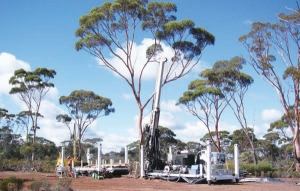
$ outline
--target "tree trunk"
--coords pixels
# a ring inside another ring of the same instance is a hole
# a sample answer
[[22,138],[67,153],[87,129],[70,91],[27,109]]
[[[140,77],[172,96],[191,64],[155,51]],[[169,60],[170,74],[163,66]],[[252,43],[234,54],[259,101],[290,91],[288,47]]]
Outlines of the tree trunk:
[[300,163],[298,162],[296,162],[296,170],[300,175]]
[[143,109],[139,107],[139,111],[138,124],[139,132],[140,142],[140,146],[144,144],[142,134],[142,125],[143,113]]
[[78,161],[81,161],[82,156],[80,155],[82,155],[81,142],[81,135],[78,140]]
[[299,138],[295,140],[294,143],[294,150],[296,162],[296,170],[299,174],[300,172],[300,145]]
[[[36,127],[35,126],[33,126],[34,135],[33,135],[33,142],[32,143],[34,145],[35,142],[35,138],[36,138]],[[35,153],[33,148],[32,156],[31,159],[33,162],[35,157]],[[34,147],[33,147],[34,148]]]
[[252,149],[251,147],[253,159],[254,164],[257,165],[257,159],[254,146],[253,145],[252,143],[251,145]]
[[77,132],[78,136],[78,161],[81,161],[82,157],[82,147],[81,143],[82,137],[82,128],[81,130],[80,125],[78,125],[78,132],[77,130],[78,134]]

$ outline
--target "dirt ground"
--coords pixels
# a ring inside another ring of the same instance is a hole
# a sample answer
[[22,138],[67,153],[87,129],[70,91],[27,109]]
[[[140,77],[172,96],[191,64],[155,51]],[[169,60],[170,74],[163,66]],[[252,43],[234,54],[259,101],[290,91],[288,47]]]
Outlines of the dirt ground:
[[[294,179],[296,178],[282,179],[286,182],[282,183],[273,183],[269,182],[263,183],[248,182],[232,183],[222,183],[216,184],[216,183],[209,185],[205,183],[197,184],[189,184],[185,182],[170,182],[162,180],[156,179],[148,179],[132,178],[128,176],[124,176],[117,178],[106,178],[102,180],[94,179],[90,176],[81,176],[72,179],[71,188],[75,191],[89,191],[104,190],[133,191],[153,191],[151,190],[160,191],[167,190],[178,191],[182,191],[186,190],[191,191],[196,191],[203,190],[210,191],[214,190],[218,191],[222,190],[237,191],[280,191],[284,190],[295,191],[300,191],[300,186],[295,184],[300,182],[300,178]],[[2,171],[0,174],[0,179],[6,178],[13,175],[19,178],[23,178],[25,180],[23,189],[24,191],[29,190],[27,187],[29,185],[35,180],[45,180],[51,183],[52,187],[56,185],[60,178],[56,177],[54,173],[26,172],[22,172]]]

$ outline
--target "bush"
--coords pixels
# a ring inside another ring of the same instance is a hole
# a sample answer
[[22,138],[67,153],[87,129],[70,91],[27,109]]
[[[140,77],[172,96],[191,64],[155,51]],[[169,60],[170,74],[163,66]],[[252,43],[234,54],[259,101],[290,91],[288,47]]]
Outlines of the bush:
[[34,191],[38,191],[41,189],[39,188],[44,188],[44,191],[50,191],[51,184],[46,180],[37,180],[33,182],[28,186],[28,188],[29,190]]
[[256,175],[256,165],[254,164],[241,164],[240,167],[240,169],[242,169],[248,172],[249,173],[253,174],[251,175]]
[[0,171],[13,171],[17,170],[18,160],[16,159],[2,159],[0,165]]
[[258,163],[256,167],[256,171],[261,172],[267,173],[268,171],[272,171],[270,172],[274,171],[271,164],[267,162],[262,161]]
[[0,182],[0,190],[3,191],[9,191],[22,190],[20,189],[24,186],[23,185],[24,180],[19,178],[14,177],[16,176],[11,176],[8,178],[6,178],[1,181]]
[[240,165],[240,169],[246,170],[247,172],[252,174],[256,176],[261,176],[262,174],[262,172],[268,176],[273,176],[274,169],[273,169],[271,164],[267,162],[262,161],[257,164],[258,165],[252,164],[242,164]]

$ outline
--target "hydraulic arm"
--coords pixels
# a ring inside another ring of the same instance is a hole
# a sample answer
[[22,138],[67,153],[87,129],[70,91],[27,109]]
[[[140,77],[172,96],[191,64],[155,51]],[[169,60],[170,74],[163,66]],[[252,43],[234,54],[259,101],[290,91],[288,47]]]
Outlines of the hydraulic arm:
[[159,132],[158,128],[160,112],[160,103],[161,89],[163,74],[164,64],[167,60],[166,58],[160,60],[160,63],[156,85],[155,93],[153,98],[152,113],[150,123],[150,125],[145,125],[144,130],[145,145],[144,150],[145,148],[146,165],[145,170],[149,171],[156,170],[161,170],[163,167],[162,161],[160,157],[159,140],[160,135]]

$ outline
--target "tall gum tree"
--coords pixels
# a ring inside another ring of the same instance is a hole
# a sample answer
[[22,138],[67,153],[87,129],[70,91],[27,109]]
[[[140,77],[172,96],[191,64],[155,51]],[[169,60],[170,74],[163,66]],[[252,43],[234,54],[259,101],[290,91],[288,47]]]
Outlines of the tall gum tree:
[[[170,82],[178,79],[189,73],[195,65],[199,63],[202,52],[205,47],[209,45],[213,45],[215,40],[214,36],[201,27],[196,27],[192,20],[186,20],[176,21],[176,17],[172,14],[177,11],[176,5],[169,2],[149,2],[146,0],[116,0],[112,2],[104,2],[101,6],[93,8],[90,13],[82,16],[79,20],[80,27],[76,31],[76,35],[79,39],[76,43],[75,47],[77,51],[84,50],[98,58],[103,66],[107,68],[125,80],[131,89],[139,110],[138,127],[141,143],[142,141],[142,126],[143,112],[154,94],[144,96],[142,100],[142,91],[143,81],[146,75],[146,71],[152,68],[150,63],[157,62],[156,57],[161,53],[166,56],[166,49],[170,50],[168,61],[165,68],[165,73],[162,86]],[[134,48],[136,42],[140,36],[151,39],[152,43],[143,54],[145,55],[143,60],[139,59]],[[117,65],[115,61],[110,61],[107,55],[111,55],[122,64]]]
[[[14,75],[9,79],[9,84],[13,85],[9,93],[12,94],[16,94],[20,100],[24,102],[28,110],[27,112],[31,119],[31,123],[32,127],[31,129],[33,132],[32,142],[34,145],[37,131],[40,127],[38,125],[38,119],[43,116],[39,112],[41,106],[42,100],[49,91],[50,89],[54,87],[54,84],[49,81],[56,75],[56,71],[51,69],[43,68],[38,68],[33,71],[26,71],[23,69],[19,69],[14,71]],[[32,155],[32,160],[34,160],[34,152]]]
[[236,93],[236,85],[238,81],[238,77],[241,73],[239,72],[240,66],[241,58],[235,57],[228,61],[224,60],[215,62],[215,63],[211,69],[207,69],[201,72],[199,75],[202,79],[197,79],[191,82],[188,87],[188,91],[184,92],[182,97],[179,98],[177,105],[183,106],[183,110],[184,109],[191,114],[199,119],[207,129],[208,133],[207,134],[217,150],[221,152],[220,136],[219,127],[219,122],[222,115],[225,109],[229,104],[232,99]]
[[222,77],[224,77],[224,81],[227,85],[228,89],[226,91],[231,95],[224,97],[227,101],[230,108],[231,108],[243,131],[245,136],[251,147],[251,151],[253,158],[254,164],[257,164],[257,156],[255,150],[255,146],[253,142],[253,138],[251,133],[249,133],[249,129],[247,120],[246,115],[246,110],[244,102],[245,96],[250,86],[254,81],[252,77],[242,72],[243,66],[246,62],[244,58],[237,56],[227,61],[223,61],[223,64],[226,68],[226,75]]
[[[297,172],[300,172],[300,150],[299,127],[299,99],[300,87],[299,89],[300,81],[300,33],[300,19],[299,21],[300,10],[298,6],[297,10],[290,9],[291,13],[287,14],[282,13],[278,14],[279,22],[274,24],[258,22],[253,22],[251,31],[247,34],[240,37],[238,41],[242,42],[249,54],[249,63],[257,73],[261,77],[276,90],[280,102],[285,113],[290,130],[292,132],[293,136],[294,157],[297,162],[296,168]],[[294,118],[290,113],[288,108],[293,105],[294,107]],[[276,55],[282,59],[277,59],[275,55]]]
[[[115,111],[115,109],[111,107],[113,102],[108,98],[102,97],[98,95],[91,91],[79,90],[75,90],[68,96],[64,96],[60,97],[59,102],[61,105],[65,105],[67,107],[70,116],[64,115],[58,115],[56,119],[68,125],[71,117],[74,123],[73,140],[77,139],[78,143],[78,152],[79,160],[81,159],[82,151],[82,143],[81,145],[82,138],[91,123],[95,121],[98,117],[102,116],[106,116]],[[71,128],[67,125],[70,131],[71,133]],[[76,134],[75,132],[76,129]]]

